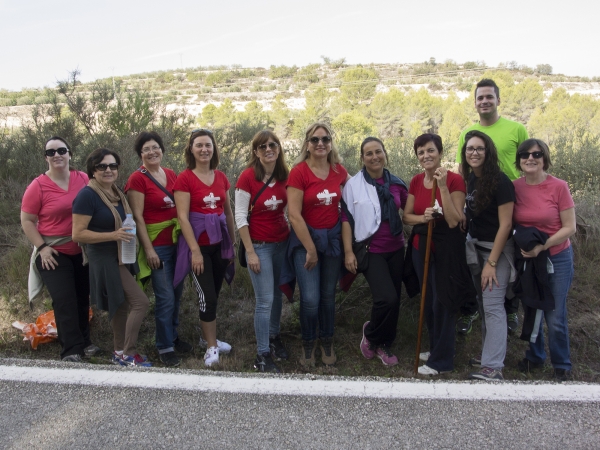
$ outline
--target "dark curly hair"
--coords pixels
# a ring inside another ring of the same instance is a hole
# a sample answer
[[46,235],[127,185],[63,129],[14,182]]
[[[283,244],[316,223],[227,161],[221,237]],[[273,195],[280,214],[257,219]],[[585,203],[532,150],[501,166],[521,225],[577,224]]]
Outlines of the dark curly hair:
[[477,177],[475,188],[477,191],[475,202],[475,215],[480,214],[490,203],[496,192],[500,177],[501,171],[499,165],[497,150],[491,138],[487,134],[473,129],[466,134],[464,143],[461,150],[461,169],[466,184],[473,169],[467,164],[466,151],[468,141],[473,137],[477,137],[483,140],[485,145],[485,158],[483,163],[481,176]]

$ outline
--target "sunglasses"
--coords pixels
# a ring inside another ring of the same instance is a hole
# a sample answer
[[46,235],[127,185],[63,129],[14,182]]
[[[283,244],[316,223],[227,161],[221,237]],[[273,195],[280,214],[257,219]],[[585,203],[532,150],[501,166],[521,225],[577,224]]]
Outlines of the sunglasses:
[[190,137],[195,133],[200,132],[204,132],[212,136],[212,131],[207,129],[198,128],[191,131]]
[[333,139],[329,136],[325,136],[320,138],[315,136],[314,136],[309,139],[309,142],[314,145],[318,145],[319,141],[320,141],[325,145],[329,144],[332,140]]
[[53,157],[57,153],[62,156],[63,155],[65,155],[68,151],[69,150],[65,147],[60,147],[62,148],[54,149],[49,149],[45,150],[45,156],[49,157]]
[[520,152],[519,155],[520,159],[525,160],[529,159],[530,154],[535,159],[539,159],[543,157],[543,152],[541,151],[536,151],[532,152]]
[[119,164],[115,163],[106,164],[102,163],[95,165],[96,170],[102,171],[106,171],[107,167],[108,168],[112,171],[114,171],[118,169],[119,168]]
[[271,142],[267,144],[264,143],[257,146],[258,149],[262,151],[264,151],[268,148],[267,147],[272,150],[274,150],[278,148],[279,146],[278,144],[274,142]]

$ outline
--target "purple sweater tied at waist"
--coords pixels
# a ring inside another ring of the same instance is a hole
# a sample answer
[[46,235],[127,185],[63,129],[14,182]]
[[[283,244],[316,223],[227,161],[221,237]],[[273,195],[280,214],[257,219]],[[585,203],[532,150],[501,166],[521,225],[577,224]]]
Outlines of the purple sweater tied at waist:
[[[194,212],[189,212],[189,220],[193,230],[196,241],[203,232],[207,233],[211,245],[221,242],[221,257],[224,259],[230,259],[234,257],[234,251],[232,241],[228,232],[225,214],[205,214]],[[184,237],[181,235],[178,241],[177,258],[173,283],[175,287],[184,279],[191,269],[191,251]]]

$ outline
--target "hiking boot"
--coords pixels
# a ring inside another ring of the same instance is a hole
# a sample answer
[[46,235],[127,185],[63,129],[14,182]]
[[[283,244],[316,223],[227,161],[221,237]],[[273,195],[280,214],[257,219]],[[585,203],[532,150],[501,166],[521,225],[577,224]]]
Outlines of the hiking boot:
[[472,323],[479,317],[479,313],[477,310],[474,314],[470,315],[462,315],[457,321],[456,327],[456,331],[458,334],[465,335],[469,334],[472,330]]
[[74,362],[79,363],[84,362],[79,354],[71,354],[73,355],[68,355],[63,358],[62,357],[62,361],[67,362]]
[[320,345],[322,361],[325,365],[335,365],[337,358],[333,346],[333,340],[332,336],[327,338],[320,338]]
[[572,375],[571,370],[567,369],[555,368],[554,371],[554,380],[558,382],[569,381],[573,379]]
[[279,334],[276,336],[270,337],[269,342],[270,353],[271,353],[273,359],[277,361],[283,360],[287,360],[289,357],[287,350],[282,341]]
[[524,373],[529,373],[534,370],[538,370],[543,368],[544,364],[545,363],[535,363],[526,358],[523,358],[525,359],[519,361],[517,365],[519,370]]
[[152,363],[145,358],[138,354],[132,356],[123,354],[121,357],[122,363],[121,365],[133,367],[152,367]]
[[193,350],[193,346],[191,344],[181,340],[178,337],[174,342],[174,348],[176,352],[181,353],[188,353],[192,351]]
[[258,372],[265,373],[281,373],[281,371],[274,362],[271,353],[267,352],[261,355],[257,355],[254,363],[254,367]]
[[165,365],[169,367],[175,367],[181,364],[181,360],[176,354],[174,351],[169,351],[171,352],[167,352],[159,354],[159,358],[161,362]]
[[481,367],[481,359],[479,358],[474,358],[476,357],[469,359],[469,366],[478,368]]
[[387,345],[383,345],[376,348],[375,352],[378,358],[382,361],[384,365],[389,366],[393,366],[398,364],[398,359],[391,351]]
[[478,372],[470,373],[469,376],[470,379],[484,380],[487,381],[503,381],[504,379],[501,370],[484,367]]
[[90,345],[84,348],[84,355],[87,357],[91,357],[101,353],[101,349],[97,346],[93,344],[90,344]]
[[[218,339],[216,340],[218,349],[220,354],[228,354],[232,350],[232,346],[229,344],[225,342],[219,341]],[[199,346],[204,349],[206,349],[208,345],[206,340],[205,340],[201,337],[200,336],[199,342]]]
[[314,367],[315,365],[315,357],[316,341],[314,340],[308,341],[302,340],[302,354],[299,359],[300,364],[305,368]]
[[366,359],[370,359],[374,358],[375,354],[375,350],[373,348],[371,344],[368,340],[365,335],[365,329],[366,327],[369,323],[369,321],[366,321],[363,326],[363,330],[362,339],[360,343],[360,348],[361,352]]
[[211,347],[209,348],[208,348],[204,356],[204,362],[206,367],[210,367],[214,364],[218,364],[219,362],[219,351],[218,347]]
[[430,356],[430,352],[421,352],[419,355],[419,360],[426,362],[427,362]]
[[519,325],[519,322],[517,313],[510,313],[512,314],[507,314],[507,322],[508,334],[512,334],[516,333]]

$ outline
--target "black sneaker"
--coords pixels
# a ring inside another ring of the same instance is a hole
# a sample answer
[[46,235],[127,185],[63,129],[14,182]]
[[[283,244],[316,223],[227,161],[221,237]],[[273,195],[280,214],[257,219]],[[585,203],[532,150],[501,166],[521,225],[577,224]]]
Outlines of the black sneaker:
[[269,344],[270,350],[272,357],[275,361],[286,360],[290,357],[279,335],[269,338]]
[[567,369],[555,368],[554,371],[554,380],[558,382],[569,381],[573,379],[572,375],[571,370]]
[[507,314],[507,323],[508,333],[513,334],[517,332],[519,324],[518,316],[517,313],[510,313],[512,314]]
[[181,353],[188,353],[192,351],[194,347],[190,344],[177,338],[174,342],[174,348],[176,352]]
[[281,371],[275,364],[272,358],[270,353],[267,352],[261,355],[257,355],[254,363],[254,367],[258,372],[267,373],[280,373]]
[[524,359],[518,362],[518,368],[521,372],[526,373],[528,373],[534,370],[538,370],[543,368],[544,364],[542,363],[535,363],[531,361],[526,358],[524,358]]
[[162,363],[167,366],[171,367],[175,367],[181,364],[181,359],[177,356],[176,355],[174,351],[169,351],[171,352],[167,352],[159,354],[159,358]]
[[481,366],[481,359],[479,358],[474,358],[476,357],[469,359],[469,366],[474,367],[480,368]]
[[462,315],[457,321],[456,327],[456,331],[458,334],[465,335],[469,334],[472,330],[472,326],[473,316],[471,315]]

